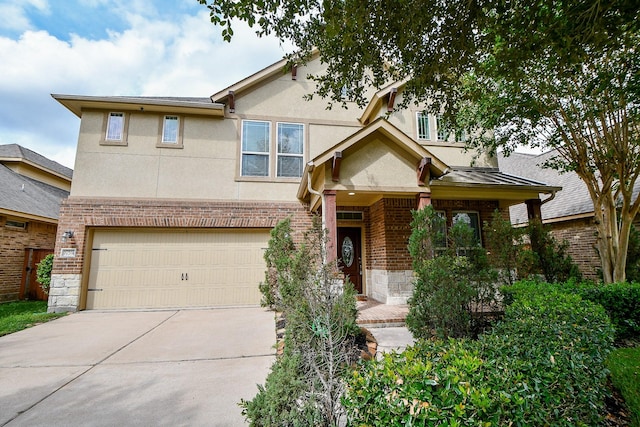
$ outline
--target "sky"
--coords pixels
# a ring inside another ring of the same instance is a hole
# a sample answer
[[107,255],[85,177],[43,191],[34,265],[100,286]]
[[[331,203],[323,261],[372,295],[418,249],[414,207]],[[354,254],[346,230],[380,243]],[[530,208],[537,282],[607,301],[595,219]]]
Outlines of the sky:
[[211,24],[207,8],[195,0],[0,0],[0,144],[17,143],[71,168],[74,164],[80,119],[52,98],[51,94],[109,96],[123,95],[136,96],[184,96],[207,97],[281,59],[290,47],[283,46],[274,38],[258,38],[253,30],[240,23],[234,26],[234,38],[230,44],[222,40],[221,29]]

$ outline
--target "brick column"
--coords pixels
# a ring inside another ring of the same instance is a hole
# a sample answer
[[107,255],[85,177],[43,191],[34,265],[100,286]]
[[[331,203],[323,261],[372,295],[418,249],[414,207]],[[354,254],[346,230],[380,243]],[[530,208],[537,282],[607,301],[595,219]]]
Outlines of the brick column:
[[328,234],[327,238],[326,253],[326,261],[329,262],[335,261],[337,257],[336,247],[337,235],[337,227],[336,202],[337,190],[323,190],[323,222]]
[[420,192],[418,196],[418,210],[424,209],[427,206],[431,205],[431,193],[429,192]]

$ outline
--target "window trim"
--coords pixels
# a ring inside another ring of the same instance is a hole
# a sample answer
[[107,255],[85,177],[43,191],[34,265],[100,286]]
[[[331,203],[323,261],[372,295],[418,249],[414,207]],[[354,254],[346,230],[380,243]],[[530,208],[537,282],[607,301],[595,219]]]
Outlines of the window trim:
[[[275,128],[275,137],[274,141],[275,147],[274,146],[275,152],[275,179],[301,179],[304,172],[305,146],[305,125],[302,123],[279,121],[277,121]],[[301,127],[301,132],[302,142],[301,140],[302,153],[298,154],[286,153],[280,153],[278,145],[279,145],[279,131],[280,125],[295,125]],[[291,157],[300,158],[302,162],[302,169],[299,176],[280,176],[280,171],[278,165],[278,161],[281,156],[284,157]]]
[[9,218],[8,217],[5,221],[4,226],[7,228],[18,231],[27,231],[28,223],[28,221],[22,221]]
[[[431,115],[424,110],[416,111],[415,117],[416,119],[416,139],[419,141],[432,141],[431,134]],[[421,117],[425,117],[423,118],[427,120],[423,122],[427,125],[426,133],[427,137],[421,137],[420,128],[421,121]]]
[[[272,122],[268,120],[246,119],[242,119],[241,123],[240,142],[239,176],[243,178],[256,179],[267,179],[271,178],[272,168],[272,162],[273,138],[272,134],[273,130]],[[269,138],[266,152],[244,151],[244,145],[245,123],[249,122],[264,123],[268,124],[268,130],[267,134]],[[264,175],[245,175],[243,168],[244,154],[267,156],[267,173]]]
[[[103,123],[101,135],[100,145],[123,146],[128,146],[128,132],[130,113],[122,111],[110,111],[103,114]],[[111,116],[115,114],[121,114],[123,118],[123,122],[121,132],[121,139],[117,140],[113,139],[107,139],[107,135],[109,128],[109,124]]]
[[[176,148],[180,149],[184,147],[183,145],[184,123],[184,117],[180,115],[176,114],[165,114],[160,116],[159,125],[158,141],[157,142],[156,147],[161,148]],[[177,134],[177,138],[176,142],[172,142],[164,141],[164,133],[166,121],[168,117],[176,117],[178,121]]]

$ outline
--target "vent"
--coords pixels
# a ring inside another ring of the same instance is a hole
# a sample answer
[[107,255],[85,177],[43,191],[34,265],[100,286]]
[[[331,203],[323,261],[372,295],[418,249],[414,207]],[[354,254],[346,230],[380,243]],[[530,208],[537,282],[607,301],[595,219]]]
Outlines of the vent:
[[362,221],[363,217],[363,213],[360,211],[338,211],[336,215],[337,219],[340,220],[361,221]]

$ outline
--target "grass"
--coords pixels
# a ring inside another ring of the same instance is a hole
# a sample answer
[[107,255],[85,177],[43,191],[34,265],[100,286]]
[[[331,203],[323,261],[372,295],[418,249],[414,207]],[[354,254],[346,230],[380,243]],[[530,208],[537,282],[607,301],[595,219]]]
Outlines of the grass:
[[631,419],[631,426],[636,427],[640,427],[640,347],[635,347],[631,348],[620,348],[611,353],[607,362],[608,367],[611,372],[611,378],[614,385],[621,393],[625,401],[629,411]]
[[60,317],[66,315],[66,313],[47,313],[47,301],[17,301],[15,302],[9,302],[0,304],[0,336],[10,334]]

